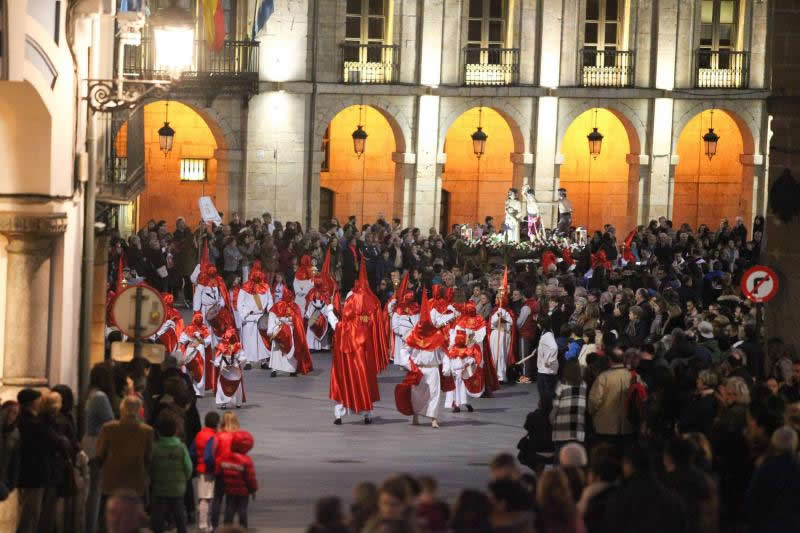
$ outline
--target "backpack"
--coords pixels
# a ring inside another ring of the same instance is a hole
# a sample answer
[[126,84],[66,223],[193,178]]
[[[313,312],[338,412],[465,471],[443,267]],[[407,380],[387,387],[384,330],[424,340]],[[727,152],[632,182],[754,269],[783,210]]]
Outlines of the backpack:
[[216,438],[212,437],[208,441],[203,452],[204,462],[206,466],[206,472],[213,474],[215,470],[215,458]]
[[631,379],[626,395],[626,405],[627,417],[637,433],[642,423],[644,412],[644,407],[648,397],[647,386],[636,371],[630,369]]

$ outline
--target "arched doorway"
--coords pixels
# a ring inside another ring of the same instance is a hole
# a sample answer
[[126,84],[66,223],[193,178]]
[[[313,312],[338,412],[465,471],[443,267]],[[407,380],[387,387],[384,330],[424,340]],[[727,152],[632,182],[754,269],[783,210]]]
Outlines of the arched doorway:
[[[602,230],[605,224],[611,224],[621,233],[626,233],[635,227],[637,222],[638,190],[638,141],[632,126],[621,114],[605,108],[594,108],[586,111],[577,116],[568,127],[564,136],[561,149],[564,159],[560,169],[560,186],[566,190],[573,207],[573,225],[585,227],[589,231]],[[604,136],[600,153],[595,157],[591,156],[587,136],[595,127]]]
[[[355,215],[359,224],[374,222],[379,216],[389,220],[395,215],[396,173],[393,155],[397,150],[397,143],[392,126],[381,111],[372,106],[349,106],[333,117],[323,139],[323,149],[325,155],[320,174],[320,223],[329,222],[331,217],[323,217],[323,193],[326,189],[331,191],[332,214],[343,223],[350,215]],[[367,134],[364,153],[360,157],[355,153],[352,135],[359,124]]]
[[[460,115],[447,130],[444,146],[446,162],[442,171],[442,189],[449,192],[449,212],[448,229],[454,224],[483,223],[487,216],[493,216],[495,228],[499,230],[504,221],[504,206],[508,189],[514,186],[514,166],[510,155],[516,151],[512,128],[506,118],[497,111],[488,107],[474,107]],[[483,155],[479,158],[475,156],[471,136],[479,124],[488,137]]]
[[703,137],[712,126],[712,110],[703,111],[692,118],[681,131],[677,147],[679,162],[675,170],[672,219],[675,227],[686,222],[695,229],[702,223],[712,228],[718,228],[722,219],[727,217],[732,225],[736,216],[742,216],[747,222],[751,216],[753,196],[753,167],[742,164],[742,154],[752,153],[752,142],[746,126],[732,113],[717,108],[713,113],[713,128],[719,139],[714,157],[708,158]]
[[[145,186],[136,203],[135,229],[143,226],[150,220],[166,220],[171,227],[177,217],[183,216],[190,228],[200,222],[201,218],[197,200],[203,196],[210,196],[216,207],[227,216],[228,196],[228,179],[227,170],[219,164],[215,156],[216,150],[226,148],[224,138],[214,133],[211,126],[203,116],[192,108],[178,101],[158,101],[144,105],[144,136]],[[114,167],[119,172],[126,167],[128,122],[120,127],[115,140],[116,161]],[[158,131],[167,120],[175,131],[172,150],[166,154],[160,150]]]
[[335,192],[328,188],[322,187],[321,186],[320,193],[319,225],[318,227],[321,228],[326,224],[330,222],[334,215],[334,202]]

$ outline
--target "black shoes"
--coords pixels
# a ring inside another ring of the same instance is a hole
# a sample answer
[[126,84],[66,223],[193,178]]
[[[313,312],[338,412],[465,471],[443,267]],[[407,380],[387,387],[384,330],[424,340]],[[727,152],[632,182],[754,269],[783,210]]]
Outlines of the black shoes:
[[474,408],[469,404],[466,404],[467,411],[471,413],[472,412],[474,412]]
[[244,366],[244,370],[250,370],[252,369],[252,365],[250,363],[246,363]]
[[461,411],[460,407],[456,406],[455,405],[452,409],[452,412],[455,413],[460,413]]
[[273,378],[277,377],[277,371],[272,371],[270,375],[271,378]]
[[369,425],[372,424],[372,419],[368,416],[367,415],[364,419],[364,423],[365,425]]
[[261,363],[260,365],[261,369],[265,370],[269,368],[268,362],[266,360],[262,362]]
[[336,418],[334,421],[334,425],[342,425],[342,419],[340,418]]
[[298,373],[297,375],[297,372],[294,372],[289,374],[291,378],[292,377],[297,377]]

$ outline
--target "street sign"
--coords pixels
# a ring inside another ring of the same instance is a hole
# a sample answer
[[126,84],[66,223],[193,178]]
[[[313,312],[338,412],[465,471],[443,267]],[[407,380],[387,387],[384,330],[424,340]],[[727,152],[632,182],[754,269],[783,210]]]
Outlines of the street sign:
[[112,302],[111,317],[112,321],[122,333],[133,339],[144,339],[153,335],[159,330],[166,317],[166,308],[158,291],[146,285],[127,286]]
[[764,303],[769,301],[776,295],[779,285],[778,278],[775,272],[768,267],[760,265],[756,265],[744,273],[741,282],[741,289],[744,296],[756,303]]
[[[129,362],[133,360],[135,356],[136,348],[135,343],[131,342],[114,342],[111,346],[111,359],[118,362]],[[165,348],[163,344],[142,344],[141,349],[141,356],[152,364],[161,364],[165,358]]]

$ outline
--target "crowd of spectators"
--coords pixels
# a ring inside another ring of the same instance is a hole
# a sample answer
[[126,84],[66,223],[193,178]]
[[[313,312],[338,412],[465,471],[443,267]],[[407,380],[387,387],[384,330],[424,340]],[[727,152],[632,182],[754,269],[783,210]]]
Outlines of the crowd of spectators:
[[[526,306],[536,319],[535,333],[526,346],[539,348],[539,362],[523,365],[515,379],[536,382],[540,399],[525,421],[526,436],[519,443],[519,461],[532,472],[494,479],[486,491],[465,490],[451,509],[435,499],[435,480],[393,477],[378,488],[366,484],[356,489],[356,504],[346,521],[339,499],[321,499],[312,531],[739,531],[791,531],[799,523],[797,433],[800,428],[800,364],[794,347],[762,336],[757,308],[739,294],[741,273],[760,260],[764,221],[758,216],[749,230],[739,218],[731,226],[725,219],[718,228],[677,226],[662,217],[621,236],[611,225],[592,234],[584,246],[576,230],[567,237],[573,252],[566,255],[558,244],[539,253],[552,252],[558,261],[510,264],[511,309],[518,317]],[[465,255],[459,225],[446,235],[402,226],[398,219],[359,226],[353,216],[343,227],[335,219],[318,230],[304,232],[299,222],[282,224],[268,214],[245,222],[234,216],[229,224],[213,227],[201,223],[193,232],[180,220],[171,234],[165,222],[152,221],[137,235],[113,243],[109,276],[113,284],[119,259],[157,288],[172,290],[177,301],[191,299],[190,275],[206,242],[210,257],[231,287],[246,277],[250,264],[259,259],[273,284],[281,280],[290,285],[300,256],[310,255],[318,267],[329,249],[332,272],[345,295],[353,285],[361,256],[365,258],[368,278],[383,303],[391,297],[399,277],[409,272],[411,289],[418,298],[434,283],[454,288],[457,302],[473,299],[484,318],[492,312],[505,258],[489,254]],[[491,219],[472,230],[473,235],[495,232]],[[436,503],[436,527],[426,517],[429,503]]]

